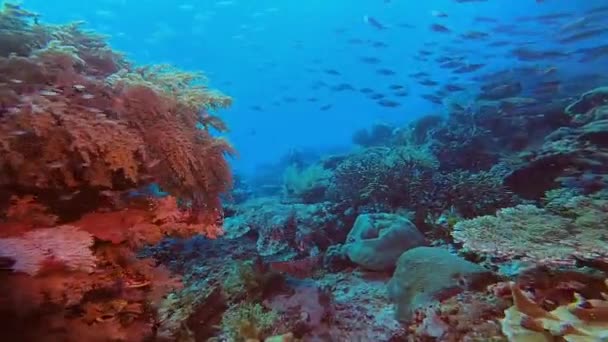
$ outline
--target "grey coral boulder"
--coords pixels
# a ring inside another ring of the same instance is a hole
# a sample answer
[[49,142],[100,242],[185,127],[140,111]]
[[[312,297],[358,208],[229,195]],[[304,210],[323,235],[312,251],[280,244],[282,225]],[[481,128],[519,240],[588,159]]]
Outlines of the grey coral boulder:
[[493,282],[497,279],[490,271],[476,264],[454,255],[445,249],[430,247],[417,247],[402,254],[397,261],[397,267],[388,285],[388,291],[389,297],[396,307],[396,317],[401,321],[408,321],[416,309],[431,303],[435,300],[465,290],[483,288],[488,284]]
[[373,214],[362,214],[358,216],[348,236],[343,249],[350,260],[354,263],[368,270],[379,271],[389,270],[394,268],[397,260],[402,253],[412,248],[420,246],[425,244],[424,236],[420,233],[414,224],[406,218],[400,215],[384,213],[377,213]]

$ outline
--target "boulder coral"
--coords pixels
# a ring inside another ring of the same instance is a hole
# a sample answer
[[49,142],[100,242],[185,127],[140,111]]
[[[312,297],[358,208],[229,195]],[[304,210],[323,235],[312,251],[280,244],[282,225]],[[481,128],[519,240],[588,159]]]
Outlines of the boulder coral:
[[444,249],[429,247],[417,247],[402,254],[397,261],[397,267],[388,285],[388,291],[391,301],[395,304],[397,318],[402,321],[409,321],[417,309],[434,301],[450,297],[464,290],[481,287],[485,284],[491,283],[495,279],[487,269],[458,257]]
[[424,236],[418,231],[415,225],[406,218],[395,214],[378,213],[376,214],[363,214],[358,216],[343,248],[350,260],[355,263],[366,269],[378,271],[389,270],[395,267],[397,260],[401,254],[408,250],[425,244]]

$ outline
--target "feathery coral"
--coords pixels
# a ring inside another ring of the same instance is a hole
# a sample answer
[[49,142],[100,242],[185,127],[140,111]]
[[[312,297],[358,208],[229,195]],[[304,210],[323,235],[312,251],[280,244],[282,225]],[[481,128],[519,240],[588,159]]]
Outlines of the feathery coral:
[[93,244],[93,237],[86,232],[72,226],[62,226],[54,228],[39,229],[25,233],[22,237],[0,239],[0,256],[7,257],[15,260],[15,264],[11,267],[14,271],[26,273],[30,275],[36,275],[43,267],[45,262],[51,261],[61,263],[71,270],[89,272],[93,270],[95,266],[95,259],[90,248]]
[[179,71],[167,66],[135,68],[121,55],[112,51],[102,37],[82,30],[79,25],[51,26],[31,23],[24,16],[12,17],[7,9],[0,16],[2,24],[10,23],[16,34],[28,35],[31,39],[23,41],[24,47],[14,46],[16,54],[2,53],[0,59],[0,101],[8,112],[0,117],[0,186],[22,188],[35,191],[52,191],[62,195],[86,187],[117,190],[130,188],[155,181],[174,195],[190,200],[195,211],[205,211],[214,215],[219,206],[218,195],[231,187],[231,174],[224,155],[234,152],[226,141],[212,136],[207,130],[212,127],[224,132],[227,128],[222,121],[205,111],[227,107],[232,102],[230,98],[207,88],[202,75]]

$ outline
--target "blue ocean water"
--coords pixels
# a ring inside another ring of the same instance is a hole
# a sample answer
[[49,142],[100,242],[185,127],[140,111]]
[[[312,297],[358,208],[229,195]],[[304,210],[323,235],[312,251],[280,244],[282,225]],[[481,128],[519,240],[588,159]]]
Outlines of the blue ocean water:
[[[137,63],[170,63],[185,69],[202,70],[211,78],[211,85],[235,98],[233,108],[221,113],[231,128],[230,138],[241,156],[232,162],[239,171],[249,172],[262,163],[275,161],[291,149],[300,148],[323,150],[349,148],[354,131],[379,121],[400,124],[429,113],[443,113],[445,108],[419,97],[434,89],[418,84],[409,74],[423,72],[440,85],[455,76],[468,90],[450,96],[462,98],[472,97],[479,87],[472,77],[518,66],[547,67],[556,66],[563,77],[608,69],[606,57],[585,63],[576,62],[579,56],[522,61],[509,54],[514,47],[523,46],[541,50],[548,49],[569,53],[581,48],[601,44],[605,36],[598,36],[566,44],[556,42],[560,27],[575,23],[587,10],[606,4],[601,0],[576,1],[560,0],[507,2],[503,1],[475,1],[431,0],[423,2],[370,0],[350,1],[311,0],[304,2],[264,0],[146,1],[125,0],[63,1],[25,0],[23,5],[43,14],[43,21],[58,22],[85,20],[89,28],[109,35],[112,46],[124,52]],[[433,60],[441,55],[460,56],[467,64],[483,63],[484,67],[476,73],[452,74]],[[360,92],[360,88],[369,88],[401,104],[394,108],[383,107]],[[485,32],[489,35],[481,39],[459,40],[458,35],[469,31]],[[393,84],[403,85],[409,94],[405,97],[391,96],[388,87]],[[566,17],[546,20],[525,20],[531,17],[566,12]],[[444,34],[428,29],[435,22],[448,27],[453,33]],[[380,31],[364,21],[365,16],[372,17],[387,28]],[[350,84],[355,90],[332,91],[331,87]],[[512,31],[496,32],[491,29],[500,25],[512,26]],[[365,64],[360,60],[367,57],[378,58],[378,64]],[[427,50],[433,54],[424,60],[418,59],[420,50]],[[383,68],[395,71],[394,75],[379,75],[376,71]],[[505,46],[490,46],[495,41],[506,42]],[[340,75],[327,74],[327,70],[336,70]],[[474,18],[494,18],[490,22]]]

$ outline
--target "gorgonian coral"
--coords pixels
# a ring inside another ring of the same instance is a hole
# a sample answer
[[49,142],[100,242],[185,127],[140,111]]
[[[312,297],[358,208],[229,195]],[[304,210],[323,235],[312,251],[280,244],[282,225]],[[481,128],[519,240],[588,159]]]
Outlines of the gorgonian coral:
[[26,273],[32,275],[36,275],[47,261],[51,261],[61,263],[71,270],[89,272],[93,270],[95,265],[95,259],[90,248],[94,242],[93,237],[88,233],[72,226],[61,226],[56,228],[40,229],[35,230],[25,233],[22,237],[0,239],[0,256],[14,259],[15,263],[12,267],[13,270]]
[[206,111],[229,106],[230,98],[208,89],[199,74],[181,72],[165,67],[134,68],[122,55],[113,52],[102,38],[81,30],[78,25],[48,26],[32,23],[10,9],[0,15],[0,22],[11,22],[14,35],[36,35],[36,39],[24,39],[24,47],[0,56],[0,101],[2,108],[0,115],[0,187],[24,189],[28,192],[51,191],[64,194],[83,188],[108,189],[126,189],[156,181],[168,191],[191,202],[195,208],[204,209],[213,214],[219,209],[218,195],[231,186],[231,174],[224,155],[233,150],[225,140],[211,136],[210,128],[226,131],[225,123]]

